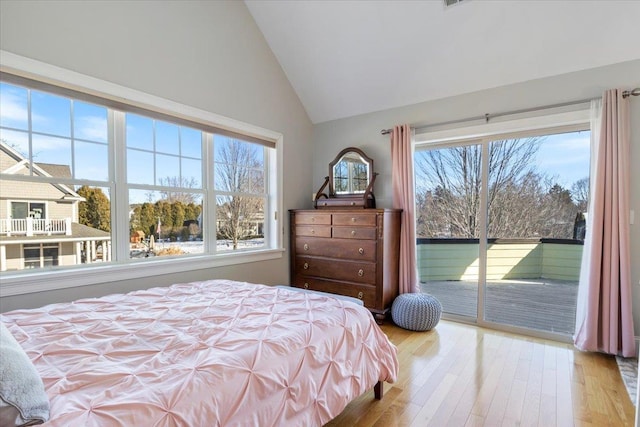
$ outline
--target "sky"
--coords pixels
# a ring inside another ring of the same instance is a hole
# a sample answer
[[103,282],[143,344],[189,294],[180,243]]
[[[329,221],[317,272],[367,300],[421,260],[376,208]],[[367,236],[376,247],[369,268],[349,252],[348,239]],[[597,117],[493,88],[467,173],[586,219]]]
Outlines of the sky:
[[[528,166],[534,172],[544,177],[543,184],[553,185],[558,184],[564,188],[571,191],[574,184],[581,179],[589,177],[590,169],[590,131],[585,131],[562,133],[542,136],[538,137],[539,145],[532,162]],[[436,183],[420,176],[415,184],[420,188],[432,188]],[[427,148],[423,146],[420,152],[416,154],[416,161],[419,161],[420,153],[426,153]],[[450,148],[434,148],[434,150],[447,150]],[[525,144],[526,137],[520,141]],[[447,168],[445,160],[444,167]]]
[[[33,156],[35,163],[44,163],[72,165],[72,157],[75,156],[74,178],[108,181],[107,113],[105,108],[77,101],[73,103],[73,111],[69,99],[34,91],[31,98],[32,113],[31,117],[33,134],[32,140]],[[27,89],[0,82],[0,138],[25,156],[29,154]],[[75,140],[72,152],[71,136],[72,132]],[[71,125],[73,115],[73,130]]]
[[[31,97],[32,142],[34,161],[43,163],[66,164],[72,168],[74,178],[108,182],[108,147],[107,108],[33,90]],[[126,114],[127,170],[128,181],[133,184],[160,185],[163,178],[176,177],[195,183],[195,188],[202,188],[202,137],[200,131],[160,121],[155,121],[156,130],[152,119],[132,114]],[[575,182],[589,175],[589,131],[584,131],[546,136],[537,154],[536,168],[569,190]],[[5,83],[0,83],[0,138],[24,154],[28,153],[28,120],[27,89]],[[145,191],[131,191],[131,202],[136,203],[148,200]],[[227,137],[215,135],[214,145],[218,151],[229,141]]]
[[576,181],[589,176],[590,160],[590,131],[582,131],[546,136],[537,154],[537,167],[551,177],[556,177],[555,181],[567,189],[571,189],[571,187]]
[[[38,91],[31,90],[31,106],[32,154],[35,162],[68,165],[75,179],[109,182],[108,110],[104,107]],[[167,185],[167,179],[188,184],[188,188],[202,189],[202,131],[133,114],[127,113],[125,117],[127,153],[127,181],[133,185]],[[29,154],[29,123],[28,90],[22,87],[0,82],[0,138],[27,158]],[[143,190],[130,190],[130,204],[158,200],[161,194]],[[214,134],[214,156],[230,142],[231,138]],[[263,148],[259,145],[246,143],[260,162],[264,162]]]

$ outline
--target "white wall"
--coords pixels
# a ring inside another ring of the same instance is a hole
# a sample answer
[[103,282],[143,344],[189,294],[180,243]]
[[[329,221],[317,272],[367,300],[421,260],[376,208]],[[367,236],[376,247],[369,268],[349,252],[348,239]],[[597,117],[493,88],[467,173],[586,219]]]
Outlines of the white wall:
[[[313,180],[314,189],[319,188],[328,172],[328,164],[342,148],[353,146],[361,148],[374,160],[375,170],[380,173],[376,181],[374,192],[379,207],[391,207],[391,170],[389,136],[382,136],[379,131],[403,123],[423,125],[480,116],[486,113],[498,113],[559,103],[600,97],[604,90],[617,87],[626,89],[640,87],[640,59],[619,64],[501,87],[438,100],[314,125]],[[631,134],[631,209],[635,211],[635,224],[631,226],[631,244],[633,299],[636,336],[640,334],[640,166],[640,96],[631,100],[632,129]],[[311,206],[310,196],[306,206]]]
[[[284,227],[288,226],[286,210],[301,207],[313,187],[310,174],[312,125],[295,93],[243,2],[229,1],[178,2],[22,1],[1,0],[0,5],[0,49],[108,81],[278,132],[284,134]],[[212,278],[225,278],[274,284],[289,282],[288,255],[279,260],[212,269],[132,281],[118,282],[0,299],[0,311],[38,306],[42,304],[193,280]]]

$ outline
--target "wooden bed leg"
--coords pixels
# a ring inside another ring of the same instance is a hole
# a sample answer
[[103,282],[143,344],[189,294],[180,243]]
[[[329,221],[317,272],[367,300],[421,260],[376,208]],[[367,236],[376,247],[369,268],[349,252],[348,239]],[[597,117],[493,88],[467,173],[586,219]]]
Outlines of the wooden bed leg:
[[383,396],[383,383],[382,381],[378,381],[374,387],[374,391],[375,399],[377,400],[381,400]]

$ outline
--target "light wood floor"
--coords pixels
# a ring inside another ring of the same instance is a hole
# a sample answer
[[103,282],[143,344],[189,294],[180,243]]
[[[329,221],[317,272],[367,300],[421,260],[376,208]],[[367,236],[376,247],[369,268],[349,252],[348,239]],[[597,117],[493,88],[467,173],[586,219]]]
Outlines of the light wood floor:
[[569,344],[521,336],[448,321],[441,321],[434,330],[427,332],[413,332],[400,329],[389,322],[381,327],[397,347],[400,369],[398,380],[393,384],[384,383],[384,398],[380,401],[374,400],[372,390],[351,402],[341,414],[327,425],[334,426],[550,426],[634,426],[635,410],[618,372],[615,359],[606,355],[579,352]]

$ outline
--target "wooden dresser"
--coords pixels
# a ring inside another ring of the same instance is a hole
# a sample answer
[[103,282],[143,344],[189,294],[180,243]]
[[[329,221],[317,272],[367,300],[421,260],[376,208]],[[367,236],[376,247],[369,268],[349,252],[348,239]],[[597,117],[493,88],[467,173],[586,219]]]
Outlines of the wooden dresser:
[[398,292],[399,237],[401,220],[401,210],[391,209],[324,209],[320,210],[290,210],[291,238],[291,285],[302,288],[350,296],[363,300],[365,307],[369,308],[379,322],[383,320]]

